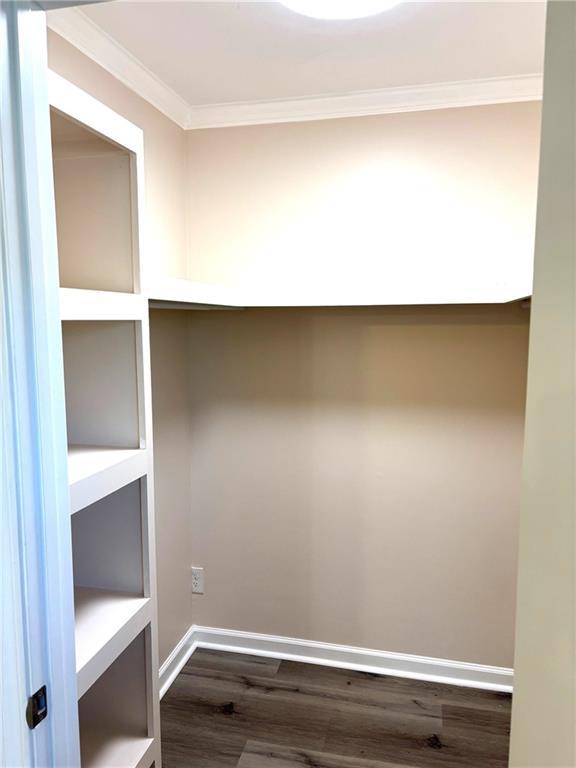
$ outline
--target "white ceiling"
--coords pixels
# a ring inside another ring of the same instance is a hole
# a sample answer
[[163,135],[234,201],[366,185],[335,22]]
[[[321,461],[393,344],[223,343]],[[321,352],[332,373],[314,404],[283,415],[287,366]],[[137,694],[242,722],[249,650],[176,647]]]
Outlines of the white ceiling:
[[378,16],[354,21],[321,21],[295,14],[274,0],[120,0],[49,12],[49,25],[185,128],[230,125],[389,112],[539,98],[544,48],[545,3],[495,0],[472,2],[466,0],[405,2]]
[[447,2],[404,3],[378,16],[361,20],[340,22],[315,20],[292,13],[276,2],[128,2],[120,1],[86,7],[83,12],[191,105],[283,99],[420,84],[538,73],[542,72],[545,5],[539,2]]

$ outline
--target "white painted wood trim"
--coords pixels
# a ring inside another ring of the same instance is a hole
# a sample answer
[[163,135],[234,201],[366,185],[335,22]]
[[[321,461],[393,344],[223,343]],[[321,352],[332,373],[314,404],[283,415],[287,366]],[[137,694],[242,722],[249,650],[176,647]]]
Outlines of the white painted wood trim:
[[197,647],[194,638],[196,626],[192,625],[178,643],[164,662],[160,665],[159,674],[159,685],[160,699],[162,699],[170,687],[181,670]]
[[143,130],[132,123],[86,92],[53,71],[48,71],[48,94],[50,106],[72,119],[107,138],[114,143],[136,154],[143,153]]
[[70,509],[71,515],[147,474],[150,467],[149,452],[145,449],[133,449],[105,448],[85,446],[68,446],[68,472],[70,495]]
[[[153,425],[149,318],[147,313],[137,328],[139,343],[138,372],[141,419],[141,440],[145,441],[147,457],[147,473],[141,485],[143,510],[142,521],[142,528],[144,592],[150,599],[150,608],[151,622],[145,638],[148,727],[148,736],[154,739],[154,766],[161,767],[160,737],[161,732],[160,719],[159,671],[157,591],[154,482],[153,440]],[[141,174],[140,181],[144,178]]]
[[114,321],[125,320],[142,321],[147,314],[148,307],[146,298],[138,294],[116,292],[67,288],[60,288],[60,312],[62,321]]
[[[144,154],[143,131],[83,91],[57,75],[50,73],[50,103],[55,109],[130,152],[131,180],[133,295],[101,291],[61,290],[62,316],[71,319],[102,320],[106,319],[135,320],[139,426],[139,449],[130,449],[89,446],[69,446],[68,461],[71,513],[76,512],[128,484],[141,478],[142,563],[144,594],[141,600],[146,607],[127,623],[109,645],[111,651],[120,653],[137,633],[144,631],[147,723],[147,737],[130,746],[130,739],[121,737],[119,743],[104,745],[112,750],[109,764],[126,765],[124,747],[143,755],[130,765],[160,765],[160,722],[159,715],[156,581],[155,556],[151,378],[147,296],[141,294],[141,286],[146,284],[146,252],[144,189]],[[106,661],[111,664],[112,659],[106,649]],[[99,675],[105,669],[102,664],[97,671]]]
[[[31,10],[31,4],[0,3],[0,252],[0,404],[2,469],[0,473],[0,627],[0,664],[0,764],[33,768],[46,765],[79,766],[80,760],[74,655],[74,609],[71,584],[72,558],[69,521],[64,513],[68,502],[63,362],[58,303],[58,265],[46,75],[47,69],[45,13]],[[48,685],[49,716],[36,730],[28,729],[23,712],[28,696],[43,685]]]
[[160,693],[162,697],[197,647],[314,664],[397,677],[504,692],[513,692],[513,669],[381,651],[314,641],[192,625],[160,668]]
[[88,689],[151,621],[151,603],[150,598],[134,596],[108,590],[76,588],[76,627],[75,631],[77,680],[78,698],[82,697]]
[[162,307],[170,306],[170,303],[189,304],[210,307],[220,306],[238,307],[243,306],[238,292],[225,286],[196,282],[190,280],[171,278],[157,279],[150,285],[149,298],[153,306]]
[[49,103],[51,107],[93,131],[105,137],[109,141],[130,152],[131,198],[132,252],[133,288],[135,293],[141,293],[141,285],[144,280],[141,273],[145,272],[146,262],[145,248],[144,223],[144,145],[143,130],[55,72],[48,71],[48,89]]
[[67,8],[50,12],[47,16],[48,27],[73,45],[91,59],[105,69],[117,79],[151,104],[181,127],[187,126],[189,106],[186,102],[115,40],[107,34],[78,8]]
[[516,102],[537,101],[542,99],[542,75],[532,74],[523,76],[436,83],[347,93],[286,100],[218,104],[190,107],[187,129],[195,129],[295,122],[398,113]]
[[539,73],[508,77],[437,83],[329,95],[323,94],[308,98],[282,100],[196,105],[189,104],[90,19],[77,7],[52,12],[48,16],[49,27],[184,129],[194,129],[304,121],[493,104],[540,100],[542,96],[542,75]]
[[120,766],[124,768],[150,768],[157,759],[157,746],[154,739],[129,735],[115,735],[111,737],[108,731],[97,730],[93,732],[84,731],[82,738],[82,753],[85,760],[83,764],[90,768],[110,768],[110,766]]
[[361,302],[357,301],[351,304],[350,297],[345,291],[338,295],[333,295],[328,301],[303,283],[297,296],[275,294],[269,290],[265,292],[207,284],[181,279],[161,279],[154,282],[148,295],[151,308],[221,308],[279,307],[372,306],[461,304],[497,304],[515,301],[530,296],[532,291],[531,280],[520,280],[515,284],[502,280],[487,284],[478,284],[472,288],[461,290],[456,299],[448,293],[445,287],[425,285],[418,293],[411,285],[376,286],[372,296],[364,296]]

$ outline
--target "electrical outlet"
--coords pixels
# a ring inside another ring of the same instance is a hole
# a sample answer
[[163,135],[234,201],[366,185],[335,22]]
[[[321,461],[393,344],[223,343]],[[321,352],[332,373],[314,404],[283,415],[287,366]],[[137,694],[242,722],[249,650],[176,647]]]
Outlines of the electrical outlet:
[[204,567],[195,567],[191,567],[192,579],[192,593],[199,594],[204,594]]

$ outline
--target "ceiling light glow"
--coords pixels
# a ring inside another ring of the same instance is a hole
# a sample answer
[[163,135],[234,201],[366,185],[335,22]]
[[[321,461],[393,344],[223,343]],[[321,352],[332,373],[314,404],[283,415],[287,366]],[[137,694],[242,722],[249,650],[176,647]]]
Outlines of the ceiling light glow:
[[381,13],[399,4],[402,0],[280,0],[281,4],[295,12],[313,18],[331,20],[341,20],[363,18]]

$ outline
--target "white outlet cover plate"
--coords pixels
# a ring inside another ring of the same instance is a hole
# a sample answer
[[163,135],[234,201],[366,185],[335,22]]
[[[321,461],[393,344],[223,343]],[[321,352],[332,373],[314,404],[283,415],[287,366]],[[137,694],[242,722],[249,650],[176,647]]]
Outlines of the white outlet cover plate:
[[192,566],[191,568],[192,576],[191,580],[192,586],[192,593],[197,594],[204,594],[204,567],[196,567]]

